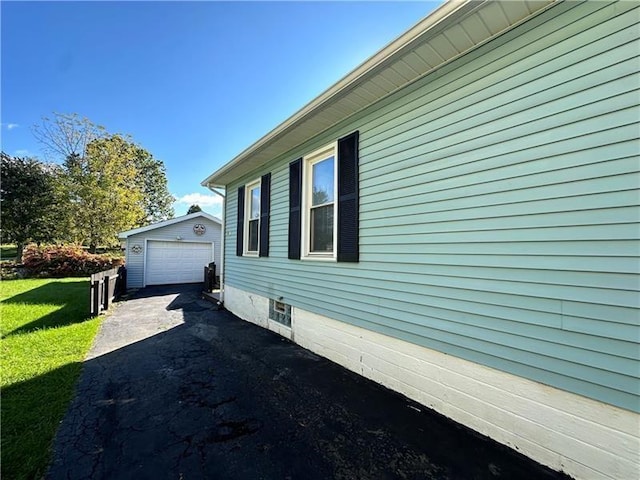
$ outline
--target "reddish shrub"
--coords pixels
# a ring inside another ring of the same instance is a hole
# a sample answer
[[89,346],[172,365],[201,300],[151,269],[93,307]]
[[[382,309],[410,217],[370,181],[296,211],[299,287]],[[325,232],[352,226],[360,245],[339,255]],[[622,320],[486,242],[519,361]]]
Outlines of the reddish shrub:
[[39,247],[35,245],[28,245],[24,250],[22,260],[27,276],[50,277],[61,277],[88,276],[94,273],[110,269],[123,263],[121,258],[113,258],[107,255],[100,255],[90,254],[77,245],[65,245],[61,246],[49,245]]

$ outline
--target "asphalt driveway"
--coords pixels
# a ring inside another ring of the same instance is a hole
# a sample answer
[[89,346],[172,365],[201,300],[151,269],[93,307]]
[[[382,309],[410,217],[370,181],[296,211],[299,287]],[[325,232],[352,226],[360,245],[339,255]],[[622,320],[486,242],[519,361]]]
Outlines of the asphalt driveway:
[[46,477],[50,479],[378,479],[536,479],[565,478],[396,394],[295,345],[282,337],[246,322],[200,298],[200,286],[149,287],[121,305],[105,320],[84,366],[75,397],[59,429],[54,444],[54,457]]

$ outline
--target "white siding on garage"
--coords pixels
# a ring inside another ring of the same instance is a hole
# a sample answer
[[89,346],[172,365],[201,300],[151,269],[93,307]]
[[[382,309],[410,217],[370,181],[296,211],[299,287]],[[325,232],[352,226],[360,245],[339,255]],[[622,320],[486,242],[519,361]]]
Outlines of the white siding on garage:
[[[183,242],[208,242],[214,244],[214,261],[218,267],[218,275],[219,273],[221,246],[221,225],[204,217],[198,217],[189,219],[166,226],[153,229],[129,236],[126,243],[127,284],[129,288],[138,288],[143,286],[144,279],[145,249],[145,239],[153,240],[176,241],[179,236]],[[205,224],[206,230],[205,234],[201,236],[195,234],[192,227],[197,223]],[[133,253],[133,248],[136,245],[140,247],[141,253]]]

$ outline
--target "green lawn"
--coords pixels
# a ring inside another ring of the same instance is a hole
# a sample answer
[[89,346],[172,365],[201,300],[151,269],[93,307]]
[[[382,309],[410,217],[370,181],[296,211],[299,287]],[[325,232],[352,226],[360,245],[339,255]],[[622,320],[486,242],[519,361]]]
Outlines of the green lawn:
[[0,281],[0,385],[2,389],[1,477],[9,479],[40,479],[44,473],[50,456],[51,443],[57,428],[69,404],[82,363],[100,324],[100,318],[88,318],[88,281],[84,279],[27,279]]

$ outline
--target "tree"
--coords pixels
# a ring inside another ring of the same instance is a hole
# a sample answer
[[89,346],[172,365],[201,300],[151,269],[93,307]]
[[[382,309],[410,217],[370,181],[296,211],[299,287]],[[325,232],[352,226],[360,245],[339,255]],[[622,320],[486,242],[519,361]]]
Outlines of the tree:
[[196,204],[194,204],[190,206],[187,212],[187,214],[193,214],[191,213],[201,212],[202,210],[200,206]]
[[65,193],[73,212],[69,234],[75,240],[88,244],[93,254],[98,245],[113,245],[117,242],[116,234],[137,225],[145,216],[143,194],[138,185],[138,171],[135,161],[138,147],[118,134],[93,140],[87,145],[84,157],[77,154],[69,155],[64,163],[62,176]]
[[54,165],[46,164],[34,159],[13,157],[1,152],[1,169],[0,202],[2,213],[2,236],[4,241],[16,243],[18,261],[22,256],[23,247],[29,242],[46,242],[55,240],[59,234],[57,219],[52,206],[57,204],[59,199],[59,191],[57,187],[57,177],[60,169]]
[[149,152],[140,147],[136,147],[135,160],[135,165],[139,173],[138,178],[138,188],[142,191],[145,214],[140,226],[173,218],[174,214],[173,204],[175,199],[168,191],[166,172],[163,162],[154,158]]
[[84,157],[88,145],[94,140],[105,137],[107,133],[104,127],[95,124],[85,117],[81,117],[75,113],[71,114],[54,113],[52,118],[47,117],[43,117],[41,123],[33,126],[32,131],[35,137],[42,145],[47,153],[61,159],[65,159],[73,155]]
[[104,128],[74,114],[54,114],[52,118],[43,118],[41,124],[34,126],[33,132],[46,151],[62,161],[61,190],[65,208],[57,208],[57,213],[61,218],[60,225],[64,228],[66,241],[87,242],[93,251],[99,243],[110,245],[116,242],[115,234],[120,231],[171,218],[174,214],[172,205],[175,199],[169,194],[164,164],[134,142],[130,137],[117,134],[109,134]]

